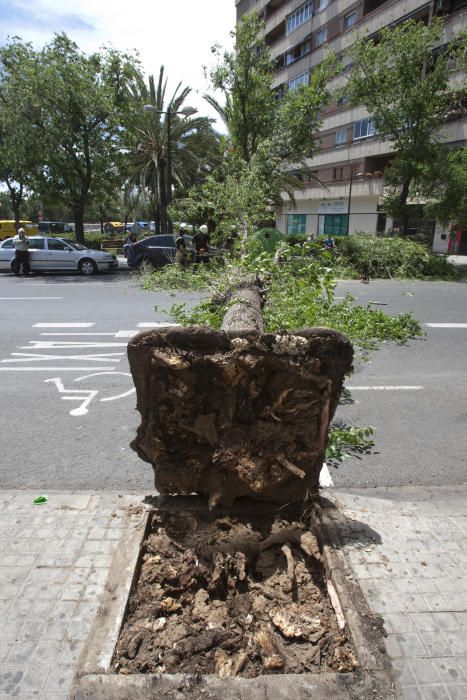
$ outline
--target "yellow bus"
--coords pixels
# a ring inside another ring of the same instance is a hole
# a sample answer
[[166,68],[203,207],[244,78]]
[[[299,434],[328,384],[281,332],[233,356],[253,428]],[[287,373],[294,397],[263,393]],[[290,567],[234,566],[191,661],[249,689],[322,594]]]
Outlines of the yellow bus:
[[[16,235],[16,226],[14,220],[0,220],[0,241],[5,239]],[[39,234],[38,225],[33,223],[30,221],[25,220],[20,222],[20,226],[24,228],[27,236],[33,236]]]

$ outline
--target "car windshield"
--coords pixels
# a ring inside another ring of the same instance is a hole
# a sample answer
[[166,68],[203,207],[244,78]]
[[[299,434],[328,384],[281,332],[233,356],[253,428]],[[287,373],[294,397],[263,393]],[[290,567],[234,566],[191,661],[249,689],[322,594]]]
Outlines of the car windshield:
[[72,247],[73,249],[78,250],[87,250],[86,246],[69,239],[62,238],[61,240],[62,240]]

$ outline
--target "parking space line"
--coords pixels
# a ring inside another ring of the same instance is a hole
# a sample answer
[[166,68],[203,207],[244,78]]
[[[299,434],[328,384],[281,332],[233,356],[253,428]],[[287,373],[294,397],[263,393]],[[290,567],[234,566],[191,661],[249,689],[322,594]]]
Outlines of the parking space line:
[[0,372],[5,371],[20,371],[25,372],[32,371],[30,372],[47,371],[45,372],[56,371],[64,372],[73,371],[109,371],[113,372],[117,368],[113,367],[107,367],[103,366],[97,367],[58,367],[54,366],[42,367],[0,367]]
[[467,328],[467,323],[426,323],[425,325],[428,327],[433,328]]
[[79,322],[75,323],[37,323],[32,326],[35,328],[88,328],[93,326],[96,324],[93,322],[87,322],[85,323]]
[[182,324],[179,324],[171,322],[146,322],[144,323],[139,323],[137,324],[138,328],[153,328],[160,327],[175,326],[179,326]]
[[367,385],[369,386],[345,386],[350,391],[416,391],[423,390],[425,387],[418,385],[389,385],[373,386]]
[[41,300],[59,300],[63,299],[63,297],[55,296],[45,296],[41,297],[0,297],[0,300],[26,300],[30,301]]

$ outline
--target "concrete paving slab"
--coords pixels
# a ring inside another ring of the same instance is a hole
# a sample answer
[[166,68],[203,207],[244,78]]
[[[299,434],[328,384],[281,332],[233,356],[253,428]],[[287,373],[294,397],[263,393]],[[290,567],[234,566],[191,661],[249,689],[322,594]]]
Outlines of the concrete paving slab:
[[465,670],[467,666],[467,589],[465,575],[467,560],[465,537],[467,522],[467,487],[418,487],[386,488],[327,492],[331,499],[340,504],[346,515],[374,529],[379,540],[365,548],[357,548],[350,543],[344,544],[345,555],[356,576],[366,576],[361,581],[373,611],[382,616],[387,634],[386,647],[394,663],[404,698],[467,698]]
[[119,494],[106,494],[101,498],[89,493],[48,492],[48,502],[40,507],[32,504],[38,492],[0,492],[2,511],[0,518],[0,606],[2,621],[0,625],[0,699],[14,697],[25,700],[29,698],[63,700],[68,697],[77,662],[96,614],[106,585],[113,556],[122,538],[141,521],[142,515],[137,515],[141,497],[119,498]]

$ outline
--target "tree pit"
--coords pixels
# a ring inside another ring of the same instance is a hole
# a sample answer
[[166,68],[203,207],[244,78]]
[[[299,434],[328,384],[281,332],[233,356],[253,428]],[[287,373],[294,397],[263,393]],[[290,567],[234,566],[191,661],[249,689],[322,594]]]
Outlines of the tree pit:
[[301,511],[257,512],[258,505],[250,502],[241,514],[225,513],[216,516],[207,510],[159,510],[154,513],[141,552],[139,577],[128,602],[126,618],[117,644],[112,666],[120,674],[185,674],[251,678],[271,674],[292,674],[354,671],[358,665],[352,645],[347,636],[343,617],[335,612],[328,593],[328,584],[317,539],[300,515]]

